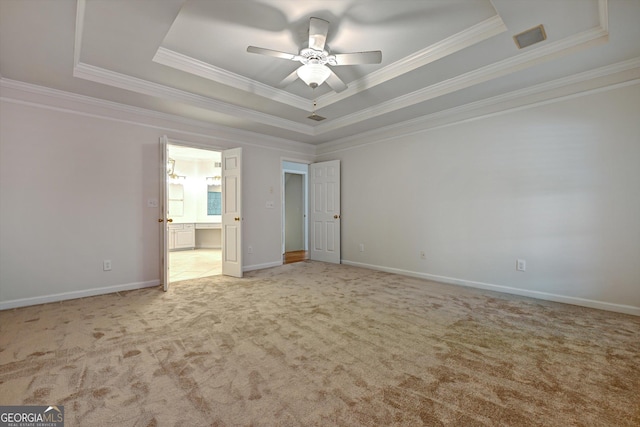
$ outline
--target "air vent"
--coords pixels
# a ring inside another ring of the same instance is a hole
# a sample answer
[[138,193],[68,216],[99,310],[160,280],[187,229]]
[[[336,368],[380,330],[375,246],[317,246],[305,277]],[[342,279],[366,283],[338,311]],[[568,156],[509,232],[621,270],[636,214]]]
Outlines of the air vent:
[[536,27],[535,27],[513,36],[515,42],[519,49],[525,48],[539,42],[546,40],[546,34],[542,24]]
[[326,118],[321,116],[314,113],[312,115],[308,116],[309,119],[317,121],[321,121],[326,119]]

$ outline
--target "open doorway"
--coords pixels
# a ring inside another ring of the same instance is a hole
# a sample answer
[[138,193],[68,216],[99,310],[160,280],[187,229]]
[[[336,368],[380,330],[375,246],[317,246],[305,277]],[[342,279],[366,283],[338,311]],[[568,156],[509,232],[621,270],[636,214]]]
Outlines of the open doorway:
[[171,144],[167,144],[167,183],[168,217],[171,221],[167,228],[168,236],[168,250],[167,257],[169,268],[169,283],[222,274],[221,203],[222,199],[221,152]]
[[283,175],[283,246],[282,250],[283,254],[283,264],[302,261],[308,259],[308,236],[307,232],[308,228],[307,218],[308,204],[307,200],[308,170],[308,164],[287,161],[283,161],[282,165]]

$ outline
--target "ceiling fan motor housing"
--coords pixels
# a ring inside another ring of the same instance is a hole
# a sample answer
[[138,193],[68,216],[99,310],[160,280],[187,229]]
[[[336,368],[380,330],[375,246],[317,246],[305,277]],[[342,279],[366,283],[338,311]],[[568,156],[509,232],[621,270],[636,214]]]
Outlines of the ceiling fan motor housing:
[[336,65],[335,56],[330,54],[325,50],[321,51],[310,48],[305,48],[300,51],[300,62],[305,65],[310,63],[315,64],[325,65],[327,64],[332,65]]

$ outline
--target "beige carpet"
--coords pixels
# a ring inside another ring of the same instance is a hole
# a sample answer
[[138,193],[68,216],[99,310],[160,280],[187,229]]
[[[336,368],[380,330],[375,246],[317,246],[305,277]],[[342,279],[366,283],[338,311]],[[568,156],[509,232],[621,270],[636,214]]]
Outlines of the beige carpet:
[[167,293],[154,288],[0,312],[0,405],[37,404],[65,405],[66,426],[476,426],[640,426],[640,318],[631,316],[446,285],[364,269],[313,262],[304,262],[251,273],[244,280],[218,276],[178,283]]

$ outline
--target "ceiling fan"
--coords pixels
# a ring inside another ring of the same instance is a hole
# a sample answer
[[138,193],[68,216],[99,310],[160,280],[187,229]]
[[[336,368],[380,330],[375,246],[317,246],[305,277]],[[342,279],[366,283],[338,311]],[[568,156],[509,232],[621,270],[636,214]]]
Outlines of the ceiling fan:
[[308,47],[301,49],[297,55],[253,46],[247,46],[247,52],[265,55],[299,62],[303,64],[283,80],[278,86],[284,87],[292,83],[296,78],[300,78],[309,86],[314,89],[325,82],[334,90],[339,93],[348,87],[328,66],[335,66],[365,64],[381,64],[382,56],[381,51],[372,51],[337,54],[332,54],[324,48],[328,32],[329,22],[319,18],[311,17],[309,25],[309,38]]

